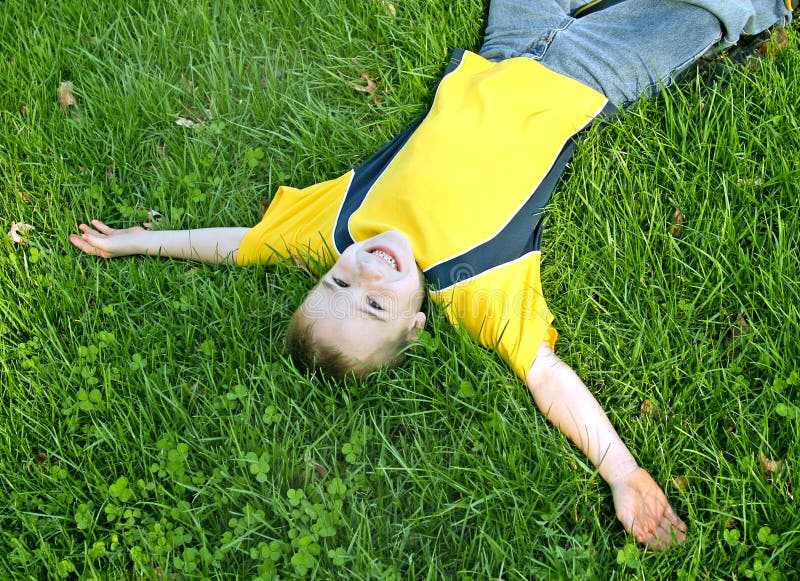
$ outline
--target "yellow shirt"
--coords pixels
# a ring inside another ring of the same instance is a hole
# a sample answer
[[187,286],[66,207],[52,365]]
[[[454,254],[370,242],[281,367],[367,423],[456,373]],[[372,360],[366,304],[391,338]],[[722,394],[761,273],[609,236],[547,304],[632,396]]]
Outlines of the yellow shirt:
[[356,170],[301,190],[281,186],[262,221],[245,236],[238,253],[239,264],[268,263],[297,254],[322,270],[328,267],[348,245],[388,230],[400,230],[410,239],[417,262],[430,284],[429,297],[446,311],[448,318],[482,345],[496,350],[524,380],[542,341],[556,342],[552,317],[542,293],[540,275],[541,214],[560,175],[575,146],[575,137],[608,107],[607,99],[601,94],[524,56],[495,63],[467,51],[457,51],[437,90],[431,109],[420,122],[399,136]]

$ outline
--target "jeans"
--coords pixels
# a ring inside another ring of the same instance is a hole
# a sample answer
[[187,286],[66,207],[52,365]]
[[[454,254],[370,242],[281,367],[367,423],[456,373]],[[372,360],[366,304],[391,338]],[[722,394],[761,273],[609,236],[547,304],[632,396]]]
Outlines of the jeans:
[[[593,12],[589,11],[590,0],[492,0],[484,43],[479,54],[490,60],[496,61],[521,56],[532,58],[551,69],[581,82],[605,94],[613,104],[626,107],[641,97],[651,96],[670,84],[676,75],[689,66],[716,43],[724,47],[737,41],[740,36],[756,34],[772,26],[785,26],[792,18],[784,0],[625,0]],[[571,16],[585,6],[587,14],[576,18]]]

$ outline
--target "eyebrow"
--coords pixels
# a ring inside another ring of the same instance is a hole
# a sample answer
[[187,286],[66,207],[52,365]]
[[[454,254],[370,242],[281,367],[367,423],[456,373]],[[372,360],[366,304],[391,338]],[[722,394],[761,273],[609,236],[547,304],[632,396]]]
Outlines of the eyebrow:
[[[367,306],[362,305],[364,304],[359,304],[358,307],[360,311],[375,320],[386,323],[388,319],[381,316],[375,311]],[[322,285],[332,292],[337,291],[342,289],[329,279],[324,277],[321,281]]]

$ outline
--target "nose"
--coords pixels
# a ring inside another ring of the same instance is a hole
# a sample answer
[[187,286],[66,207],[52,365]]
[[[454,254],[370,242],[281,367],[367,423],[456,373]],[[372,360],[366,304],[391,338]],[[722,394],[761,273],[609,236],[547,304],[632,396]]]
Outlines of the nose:
[[384,273],[378,258],[366,252],[359,252],[357,259],[357,271],[359,278],[366,282],[378,281],[384,278]]

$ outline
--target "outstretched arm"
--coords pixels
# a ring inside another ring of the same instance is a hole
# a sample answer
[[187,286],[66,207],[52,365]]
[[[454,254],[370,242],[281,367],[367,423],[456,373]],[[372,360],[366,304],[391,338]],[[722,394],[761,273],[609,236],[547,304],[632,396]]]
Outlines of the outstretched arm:
[[583,382],[571,368],[555,355],[547,344],[543,344],[526,378],[527,386],[539,408],[555,426],[585,453],[611,488],[617,516],[627,530],[638,540],[657,550],[662,550],[685,539],[686,525],[675,513],[662,490],[647,472],[639,466],[628,449],[622,441],[603,410]]
[[170,231],[146,230],[140,227],[134,227],[126,229],[114,229],[98,220],[92,220],[90,225],[80,224],[81,235],[73,234],[69,237],[71,243],[84,252],[105,258],[111,258],[138,254],[196,260],[211,263],[235,263],[238,250],[242,240],[249,228],[214,228]]

